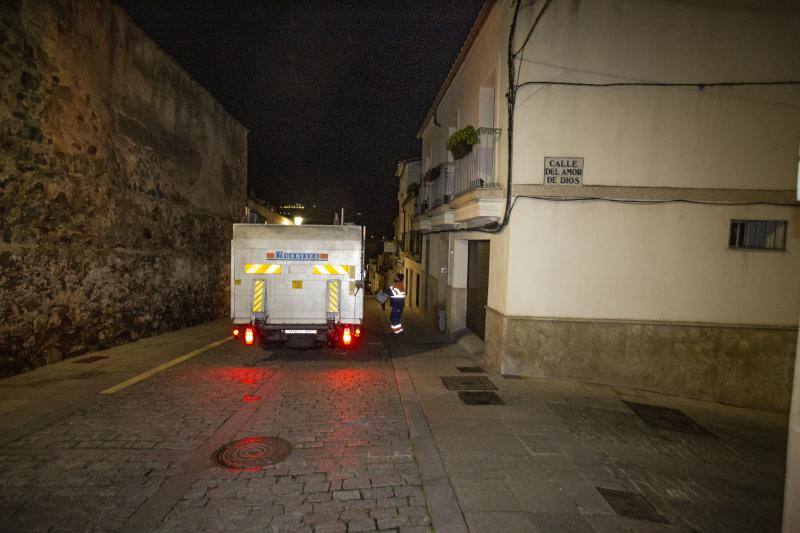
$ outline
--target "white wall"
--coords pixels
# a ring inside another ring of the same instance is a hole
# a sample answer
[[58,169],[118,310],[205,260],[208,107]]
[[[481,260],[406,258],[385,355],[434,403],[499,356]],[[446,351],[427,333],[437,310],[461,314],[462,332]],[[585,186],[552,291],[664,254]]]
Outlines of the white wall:
[[422,133],[422,151],[423,157],[431,155],[430,167],[452,159],[446,149],[446,143],[450,134],[457,129],[472,125],[477,128],[480,124],[480,102],[481,86],[487,84],[489,78],[494,78],[495,93],[496,101],[494,114],[497,127],[502,127],[505,114],[505,92],[506,80],[502,77],[501,53],[506,39],[505,14],[509,11],[507,6],[498,5],[493,8],[475,42],[438,108],[438,114],[440,126],[436,126],[432,118]]
[[450,254],[448,284],[455,288],[466,288],[468,273],[468,240],[490,240],[489,288],[487,305],[502,312],[506,310],[508,294],[508,280],[510,264],[508,253],[509,248],[508,243],[509,231],[496,234],[481,232],[450,233]]
[[[554,202],[526,199],[519,201],[512,217],[507,314],[522,316],[624,319],[766,325],[795,325],[800,307],[800,208],[753,207],[716,207],[681,204],[633,205],[604,202]],[[730,219],[772,219],[789,221],[786,252],[728,249]]]
[[[492,237],[489,306],[509,315],[779,325],[796,323],[800,303],[798,209],[769,207],[719,207],[678,204],[632,206],[606,202],[556,203],[520,199],[505,233]],[[722,189],[794,190],[800,137],[800,87],[679,88],[619,88],[527,87],[519,91],[514,140],[514,184],[542,184],[544,156],[585,157],[585,185]],[[624,81],[680,82],[800,79],[800,2],[785,0],[670,1],[666,0],[553,1],[526,49],[521,79],[599,82]],[[496,77],[496,125],[502,128],[498,182],[505,186],[508,132],[505,104],[507,35],[513,9],[511,0],[501,0],[494,8],[437,110],[441,128],[430,121],[422,132],[423,156],[431,155],[431,166],[449,159],[445,147],[450,128],[479,124],[480,87],[493,72]],[[729,223],[731,218],[789,220],[787,252],[728,250]],[[524,2],[518,25],[523,37],[542,2]],[[451,261],[448,284],[461,281],[466,264]],[[452,239],[487,238],[483,233],[456,233]],[[576,190],[564,187],[565,196]]]
[[[518,90],[515,136],[515,183],[542,183],[544,156],[584,156],[585,185],[609,185],[793,190],[800,137],[800,87],[665,88],[661,87],[600,88],[551,86],[528,86]],[[656,0],[593,0],[589,2],[552,2],[525,51],[520,81],[551,80],[574,82],[628,82],[767,81],[800,79],[800,1],[774,1],[680,2]],[[522,10],[520,27],[528,29],[533,10],[529,7]]]

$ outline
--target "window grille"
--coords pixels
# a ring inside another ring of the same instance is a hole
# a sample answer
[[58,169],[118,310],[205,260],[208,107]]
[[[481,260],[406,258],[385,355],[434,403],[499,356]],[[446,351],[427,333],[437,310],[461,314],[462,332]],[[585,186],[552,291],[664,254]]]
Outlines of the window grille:
[[730,226],[729,247],[735,249],[785,250],[787,223],[786,221],[763,220],[731,220]]

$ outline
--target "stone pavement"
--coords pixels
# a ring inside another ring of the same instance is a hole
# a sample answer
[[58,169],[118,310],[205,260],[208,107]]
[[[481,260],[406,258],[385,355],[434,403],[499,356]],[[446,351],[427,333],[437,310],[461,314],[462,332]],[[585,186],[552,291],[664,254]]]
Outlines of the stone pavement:
[[222,339],[230,335],[230,321],[226,319],[147,338],[101,351],[86,354],[57,363],[41,367],[33,371],[0,380],[0,444],[12,440],[52,421],[61,418],[78,409],[85,403],[93,400],[98,392],[181,355]]
[[[80,394],[81,400],[41,424],[18,424],[0,447],[0,531],[225,531],[318,532],[362,531],[429,532],[430,522],[392,365],[376,312],[366,322],[365,343],[353,352],[269,350],[228,342],[117,393],[99,396],[96,383]],[[251,435],[277,436],[288,440],[294,448],[286,460],[265,469],[230,470],[213,465],[211,457],[218,446]],[[48,396],[55,386],[76,388],[84,384],[79,380],[40,380],[35,372],[25,376],[27,393]]]
[[[449,340],[409,312],[403,318],[406,335],[389,341],[405,404],[417,407],[422,420],[415,441],[434,451],[426,454],[441,462],[470,531],[610,532],[615,531],[648,532],[689,531],[715,532],[780,531],[787,420],[786,416],[673,397],[655,393],[574,381],[503,376],[489,370],[482,359]],[[487,376],[506,405],[465,405],[455,391],[445,389],[441,376]],[[697,434],[651,427],[631,409],[638,403],[679,409],[701,426]],[[616,513],[600,490],[610,498],[631,493],[645,497],[647,503],[628,501],[628,511],[649,511],[657,521],[630,518]],[[481,366],[488,372],[463,375],[456,367]],[[423,481],[426,477],[424,463],[420,461]]]
[[[394,531],[398,532],[621,531],[775,531],[779,529],[786,417],[638,391],[570,381],[501,376],[493,372],[462,374],[456,367],[481,366],[484,362],[408,313],[404,319],[407,335],[385,341],[385,315],[368,299],[365,343],[357,350],[268,351],[228,342],[112,395],[97,394],[100,390],[228,334],[221,323],[116,348],[108,358],[84,365],[68,361],[0,382],[0,531],[244,531],[295,532]],[[230,470],[213,465],[210,457],[223,444],[251,435],[282,437],[294,446],[286,460],[265,469]],[[676,407],[690,416],[707,432],[699,435],[652,428],[632,411],[634,403]],[[442,377],[484,376],[494,383],[505,405],[466,405],[442,383]],[[621,495],[640,494],[650,503],[628,506],[628,511],[654,511],[656,522],[619,516],[607,501]]]

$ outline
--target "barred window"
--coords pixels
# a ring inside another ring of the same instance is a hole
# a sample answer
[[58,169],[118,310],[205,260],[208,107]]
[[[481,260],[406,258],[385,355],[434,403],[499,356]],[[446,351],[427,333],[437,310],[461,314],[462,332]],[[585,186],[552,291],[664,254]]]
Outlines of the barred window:
[[785,250],[787,223],[786,221],[763,220],[731,220],[730,227],[729,248],[741,249]]

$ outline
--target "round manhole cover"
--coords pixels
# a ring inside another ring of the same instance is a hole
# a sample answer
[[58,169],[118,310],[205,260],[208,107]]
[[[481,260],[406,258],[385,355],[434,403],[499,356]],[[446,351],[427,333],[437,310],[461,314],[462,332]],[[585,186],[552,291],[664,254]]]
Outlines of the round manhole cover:
[[273,465],[285,459],[291,452],[291,444],[283,439],[272,437],[248,437],[227,444],[216,450],[212,456],[212,460],[219,466],[236,469],[250,469]]

